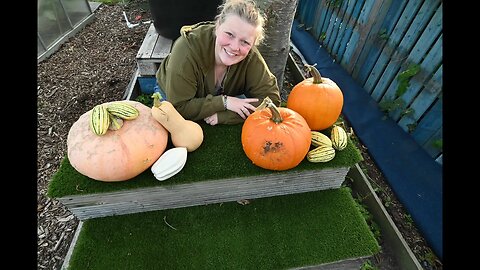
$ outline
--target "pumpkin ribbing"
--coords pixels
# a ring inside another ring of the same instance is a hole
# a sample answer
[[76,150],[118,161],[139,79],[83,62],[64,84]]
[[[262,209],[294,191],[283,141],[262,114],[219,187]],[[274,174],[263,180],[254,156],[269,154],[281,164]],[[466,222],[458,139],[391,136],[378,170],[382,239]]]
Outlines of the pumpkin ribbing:
[[339,87],[331,80],[329,78],[321,77],[320,73],[314,66],[306,65],[312,77],[308,78],[297,84],[292,89],[287,100],[287,107],[297,112],[305,118],[311,130],[323,130],[331,126],[339,118],[343,105],[343,94]]
[[299,164],[305,157],[309,149],[311,141],[310,130],[304,118],[293,110],[282,107],[278,108],[266,97],[267,102],[265,108],[258,109],[247,117],[242,127],[241,141],[243,149],[248,158],[256,165],[262,168],[272,170],[285,170],[293,168]]

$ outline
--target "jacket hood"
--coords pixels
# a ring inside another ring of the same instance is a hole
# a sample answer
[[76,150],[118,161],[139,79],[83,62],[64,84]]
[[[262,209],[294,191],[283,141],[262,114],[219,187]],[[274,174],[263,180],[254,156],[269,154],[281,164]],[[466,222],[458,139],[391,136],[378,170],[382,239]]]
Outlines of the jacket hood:
[[214,65],[215,35],[215,22],[211,21],[206,22],[202,22],[191,25],[183,26],[180,30],[180,39],[183,39],[187,45],[190,49],[191,55],[194,59],[196,63],[198,63],[203,72],[207,71],[208,66]]

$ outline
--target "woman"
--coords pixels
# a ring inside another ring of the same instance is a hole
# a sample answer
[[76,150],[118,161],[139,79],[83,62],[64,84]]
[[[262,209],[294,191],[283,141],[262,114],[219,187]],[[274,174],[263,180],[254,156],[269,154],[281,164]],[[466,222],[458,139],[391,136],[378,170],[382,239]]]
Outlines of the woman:
[[276,105],[280,105],[280,95],[275,76],[270,71],[263,58],[256,47],[263,40],[263,26],[264,20],[254,2],[250,0],[228,0],[219,7],[220,12],[214,22],[202,22],[192,25],[182,27],[180,31],[181,35],[175,42],[169,55],[164,59],[159,68],[156,75],[159,87],[168,100],[184,118],[195,121],[203,119],[209,125],[224,124],[235,124],[243,122],[267,95]]

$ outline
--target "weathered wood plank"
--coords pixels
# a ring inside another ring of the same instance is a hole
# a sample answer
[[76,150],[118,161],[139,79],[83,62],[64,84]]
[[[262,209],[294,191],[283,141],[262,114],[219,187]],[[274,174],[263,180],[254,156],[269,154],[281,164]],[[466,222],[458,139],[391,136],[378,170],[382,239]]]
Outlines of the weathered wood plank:
[[305,4],[304,17],[303,15],[304,20],[305,28],[312,27],[312,26],[314,23],[314,16],[316,8],[316,1],[314,0],[307,0],[307,1]]
[[416,142],[420,145],[424,145],[429,138],[431,137],[434,132],[440,128],[443,124],[443,117],[442,106],[443,104],[442,99],[437,99],[433,106],[429,109],[429,111],[425,113],[421,120],[416,127],[412,134],[412,135]]
[[311,0],[303,0],[305,1],[300,1],[298,2],[297,11],[296,11],[298,19],[300,23],[305,24],[307,10],[308,10]]
[[331,53],[337,61],[339,61],[338,52],[341,42],[345,34],[346,29],[350,26],[347,24],[349,23],[351,16],[352,13],[356,5],[357,1],[346,1],[347,3],[346,11],[341,23],[337,36],[335,40],[331,46]]
[[[421,0],[411,0],[413,1],[408,1],[408,3],[403,11],[401,16],[398,22],[389,37],[387,42],[382,50],[380,55],[368,77],[366,82],[363,87],[371,95],[382,74],[385,68],[389,62],[392,55],[401,41],[411,22],[415,17],[415,16],[411,14],[416,14],[418,9],[420,8]],[[378,102],[379,97],[375,97],[371,96]]]
[[[443,58],[442,55],[443,51],[443,47],[442,36],[440,36],[429,52],[423,52],[422,56],[418,56],[420,59],[415,57],[414,60],[422,61],[420,58],[424,58],[420,65],[420,70],[418,74],[414,76],[410,79],[410,85],[406,91],[400,98],[405,102],[405,106],[402,106],[396,110],[390,113],[390,117],[395,121],[399,121],[400,117],[402,116],[401,113],[404,109],[409,107],[413,100],[418,96],[420,91],[427,91],[431,92],[430,89],[425,89],[424,87],[428,81],[439,67],[442,63]],[[398,80],[395,87],[398,88]]]
[[152,23],[149,28],[140,48],[137,54],[136,60],[138,69],[140,76],[155,76],[157,70],[161,62],[170,52],[173,41],[158,34],[155,29],[153,23]]
[[[399,66],[397,74],[395,74],[395,78],[386,90],[381,100],[387,100],[394,99],[399,83],[397,79],[398,75],[405,70],[412,64],[419,64],[424,58],[437,40],[442,31],[442,6],[440,5],[426,27],[417,40],[412,40],[410,46],[414,46],[413,47],[408,54],[405,60],[401,61],[402,62],[396,65]],[[435,66],[431,67],[432,71],[430,74],[431,76],[442,60],[442,52],[437,50],[437,54],[435,55],[436,59],[427,59],[430,61],[436,61]],[[411,84],[415,84],[417,77],[412,77]],[[403,94],[402,98],[407,102],[407,96]],[[409,87],[409,91],[412,91],[413,87]],[[426,69],[421,69],[422,73]]]
[[328,21],[328,23],[322,32],[322,39],[323,37],[322,43],[325,48],[329,53],[331,49],[327,47],[328,42],[331,38],[331,34],[337,22],[340,23],[338,18],[340,11],[339,7],[335,6],[335,4],[330,2],[329,7],[331,11]]
[[405,130],[408,130],[408,125],[413,123],[417,121],[430,107],[441,94],[440,92],[442,87],[443,65],[436,71],[434,75],[425,86],[426,90],[423,90],[415,99],[412,103],[410,107],[413,111],[410,115],[403,116],[398,123],[399,126]]
[[[359,69],[358,75],[356,79],[359,84],[364,85],[383,49],[396,24],[398,21],[406,4],[406,1],[393,1],[390,6],[388,12],[385,17],[377,37],[374,41],[366,59]],[[385,31],[382,33],[380,32]]]
[[251,199],[322,190],[339,188],[344,180],[349,168],[331,168],[333,169],[316,170],[250,177],[242,177],[167,186],[161,186],[97,194],[77,195],[58,198],[60,202],[64,205],[81,220],[92,218],[127,214],[173,208],[193,206],[232,201],[243,199]]
[[151,23],[146,35],[138,52],[136,58],[138,59],[147,58],[147,59],[151,57],[151,54],[156,43],[156,39],[158,35],[158,34],[155,29],[153,23]]
[[344,34],[338,44],[339,48],[337,52],[337,61],[340,62],[342,61],[344,54],[345,51],[349,43],[351,36],[352,35],[354,26],[355,26],[364,3],[364,0],[360,0],[358,1],[357,1],[352,13],[347,24],[346,23],[346,28],[344,32]]
[[359,68],[355,69],[356,66],[360,67],[363,63],[368,54],[368,52],[374,41],[377,37],[381,26],[388,11],[388,8],[391,4],[391,0],[386,1],[382,0],[375,0],[373,3],[369,1],[369,5],[364,7],[365,11],[366,17],[362,16],[359,26],[359,34],[356,48],[353,51],[347,66],[347,71],[349,71],[355,80],[358,75]]
[[351,1],[342,1],[341,5],[337,14],[335,23],[333,25],[331,33],[327,33],[327,42],[324,43],[327,49],[332,55],[335,59],[335,57],[333,53],[333,46],[337,37],[338,34],[345,20],[347,8]]
[[437,157],[441,152],[442,148],[438,145],[439,141],[443,140],[443,129],[441,126],[436,132],[432,134],[432,135],[426,142],[422,147],[426,150],[429,155],[433,158]]
[[170,53],[173,42],[172,40],[164,37],[160,35],[157,35],[156,42],[155,46],[152,52],[151,57],[153,59],[157,59],[159,63],[160,62]]
[[320,1],[315,4],[312,4],[312,9],[315,9],[313,21],[311,26],[312,28],[311,32],[314,37],[318,40],[320,35],[321,35],[321,29],[325,19],[325,15],[327,11],[327,6],[324,1]]
[[310,266],[295,268],[291,268],[291,270],[357,270],[362,268],[362,266],[367,260],[371,260],[372,256],[365,256],[367,257],[363,257],[347,259],[331,263],[323,264],[314,266]]
[[407,58],[416,41],[420,36],[426,26],[437,9],[437,7],[430,1],[424,2],[419,11],[415,16],[415,18],[393,54],[392,55],[386,68],[380,78],[372,93],[372,97],[377,101],[381,100],[387,88],[395,79],[395,77],[402,64]]
[[321,43],[323,43],[328,25],[331,23],[332,17],[332,5],[331,1],[320,1],[321,4],[317,5],[322,7],[322,17],[320,18],[321,22],[322,23],[318,25],[318,33],[316,37]]

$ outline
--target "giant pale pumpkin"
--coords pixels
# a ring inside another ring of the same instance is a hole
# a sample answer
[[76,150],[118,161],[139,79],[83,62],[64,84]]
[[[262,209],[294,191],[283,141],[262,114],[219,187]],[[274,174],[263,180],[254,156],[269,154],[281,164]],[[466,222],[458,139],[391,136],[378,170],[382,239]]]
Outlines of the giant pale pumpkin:
[[333,125],[337,120],[341,113],[343,106],[343,94],[341,90],[334,81],[328,78],[322,77],[319,72],[314,66],[306,65],[312,77],[307,78],[293,87],[287,99],[287,107],[297,112],[305,118],[311,130],[323,130]]
[[[248,158],[256,165],[262,168],[272,170],[287,170],[296,167],[305,157],[310,147],[311,141],[310,129],[306,121],[301,115],[290,109],[282,107],[277,108],[269,98],[267,97],[257,110],[247,117],[242,127],[241,140],[243,149]],[[266,107],[262,108],[264,103]]]
[[139,102],[133,101],[124,101],[138,109],[139,113],[138,117],[132,120],[124,120],[121,128],[117,130],[108,130],[105,134],[100,136],[93,133],[89,125],[91,110],[83,114],[79,118],[70,128],[67,138],[67,156],[72,166],[79,172],[84,175],[96,180],[110,182],[128,180],[138,175],[147,169],[162,155],[166,148],[168,139],[168,131],[152,117],[151,109]]

